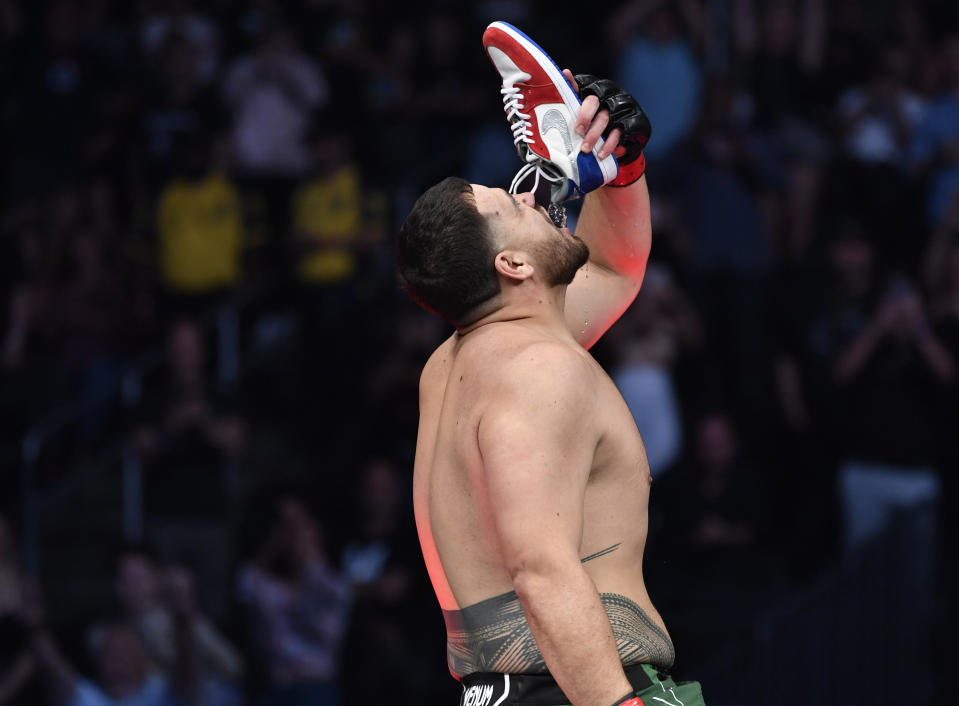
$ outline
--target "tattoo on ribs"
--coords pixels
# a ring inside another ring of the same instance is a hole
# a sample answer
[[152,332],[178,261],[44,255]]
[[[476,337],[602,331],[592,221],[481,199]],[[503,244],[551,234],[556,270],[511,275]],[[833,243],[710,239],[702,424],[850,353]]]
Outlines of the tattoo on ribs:
[[[451,672],[459,677],[475,672],[520,673],[543,673],[548,671],[542,656],[533,638],[522,607],[515,592],[508,592],[459,610],[443,611],[448,635],[448,664]],[[670,638],[635,602],[620,594],[602,593],[600,597],[608,615],[622,664],[648,663],[659,669],[668,669],[674,661],[674,649]]]
[[581,563],[585,563],[589,561],[600,557],[610,553],[614,551],[620,547],[622,543],[617,543],[606,548],[589,555],[581,559]]

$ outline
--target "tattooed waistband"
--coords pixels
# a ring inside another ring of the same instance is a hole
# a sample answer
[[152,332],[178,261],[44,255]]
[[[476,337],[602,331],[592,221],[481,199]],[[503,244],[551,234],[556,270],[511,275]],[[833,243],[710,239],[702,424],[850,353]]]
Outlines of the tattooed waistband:
[[[473,673],[490,673],[535,675],[548,673],[547,667],[531,633],[524,611],[515,592],[507,592],[459,610],[443,611],[447,631],[448,665],[451,673],[460,678]],[[609,618],[621,662],[626,665],[646,663],[664,671],[673,665],[674,648],[668,636],[635,602],[619,594],[601,593],[600,597]]]

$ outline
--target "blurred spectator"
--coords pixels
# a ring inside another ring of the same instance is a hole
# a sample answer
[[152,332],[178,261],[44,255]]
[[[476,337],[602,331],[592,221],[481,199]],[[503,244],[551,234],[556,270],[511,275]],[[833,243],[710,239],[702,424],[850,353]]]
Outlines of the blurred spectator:
[[178,592],[173,592],[171,603],[177,642],[181,647],[169,678],[151,672],[147,656],[139,637],[133,629],[121,623],[105,627],[93,656],[97,674],[96,682],[82,677],[64,655],[46,620],[46,612],[39,586],[33,585],[25,594],[20,618],[30,634],[31,651],[42,676],[49,700],[55,706],[163,706],[187,703],[199,706],[234,706],[240,703],[235,693],[213,681],[202,678],[197,668],[193,641],[189,628],[189,604]]
[[41,204],[47,206],[47,213],[30,215],[18,225],[23,277],[12,292],[10,316],[4,346],[4,363],[10,370],[42,371],[45,381],[34,380],[38,394],[55,387],[58,394],[79,398],[87,411],[82,428],[86,441],[100,431],[105,418],[107,393],[115,387],[122,364],[146,327],[150,313],[144,287],[122,275],[122,261],[117,249],[112,187],[100,179],[87,188],[69,185]]
[[176,678],[179,670],[184,672],[185,700],[195,703],[222,704],[241,704],[241,693],[237,686],[243,667],[239,654],[217,631],[210,620],[201,612],[197,597],[196,584],[192,570],[181,564],[171,563],[165,567],[161,575],[161,586],[164,593],[169,617],[166,632],[168,644],[167,665],[168,672]]
[[920,97],[907,86],[907,56],[900,46],[884,46],[878,53],[866,82],[849,88],[840,96],[837,111],[844,142],[844,158],[833,173],[838,192],[839,206],[856,214],[870,233],[884,262],[908,265],[918,261],[917,236],[921,230],[915,216],[918,205],[916,190],[907,178],[905,154],[915,129],[923,117],[926,108]]
[[149,193],[156,193],[175,173],[177,152],[191,136],[222,129],[219,98],[204,79],[196,49],[185,35],[175,32],[166,32],[151,54],[140,120],[146,185]]
[[[244,443],[244,425],[242,419],[231,409],[227,399],[214,394],[207,376],[207,355],[203,332],[195,321],[182,318],[170,328],[168,343],[169,374],[162,387],[162,393],[148,400],[144,416],[150,421],[135,430],[134,443],[146,464],[167,469],[158,473],[166,476],[161,485],[168,486],[172,483],[167,473],[175,469],[189,477],[193,494],[201,494],[201,477],[196,476],[198,469],[205,469],[203,475],[214,475],[222,462],[235,460],[242,451]],[[174,498],[169,498],[172,508],[189,506],[176,488]],[[221,492],[211,490],[211,495],[218,496]]]
[[868,319],[879,281],[880,268],[874,246],[865,236],[861,223],[846,217],[836,227],[836,235],[823,248],[822,263],[816,261],[800,276],[780,282],[776,290],[778,295],[774,308],[777,332],[785,357],[778,364],[781,369],[777,371],[781,409],[786,424],[797,434],[818,430],[832,444],[840,444],[838,427],[841,415],[836,406],[836,382],[832,366],[844,343],[860,331]]
[[757,193],[783,180],[779,165],[771,159],[763,144],[737,116],[733,108],[733,85],[726,77],[712,76],[708,83],[702,115],[679,170],[676,200],[693,242],[691,294],[706,327],[706,343],[708,354],[715,363],[711,368],[710,391],[723,399],[740,399],[752,405],[763,396],[762,380],[755,372],[761,369],[766,343],[763,330],[753,324],[764,317],[765,294],[772,258],[772,250]]
[[[225,689],[229,683],[238,683],[242,677],[242,660],[238,652],[219,632],[211,620],[200,611],[196,603],[195,589],[192,571],[176,564],[158,568],[147,550],[130,546],[119,555],[115,580],[119,611],[115,619],[135,631],[141,642],[152,669],[165,676],[170,676],[177,662],[177,651],[183,647],[177,640],[176,620],[176,601],[182,610],[193,639],[191,647],[195,653],[196,666],[203,679],[214,679]],[[99,645],[107,631],[117,622],[94,626],[90,631],[90,644],[95,647]]]
[[316,290],[332,307],[344,308],[343,299],[351,296],[351,287],[359,265],[359,255],[366,244],[364,196],[361,186],[359,165],[355,161],[351,136],[340,127],[330,124],[317,131],[310,144],[314,160],[312,174],[297,187],[292,200],[292,218],[297,254],[296,278],[307,288]]
[[185,42],[187,51],[196,63],[195,75],[197,80],[204,84],[208,83],[215,77],[219,64],[219,30],[216,24],[199,10],[193,0],[162,0],[153,6],[141,21],[139,29],[141,46],[148,59],[153,59],[158,55],[162,55],[164,46],[175,37]]
[[695,311],[667,268],[652,262],[647,268],[642,289],[633,304],[610,334],[615,337],[616,359],[611,375],[630,409],[643,439],[651,472],[654,479],[670,469],[682,452],[684,419],[671,371],[679,358],[702,344],[702,326]]
[[756,174],[762,180],[749,185],[758,195],[769,237],[775,238],[771,252],[786,262],[801,260],[815,235],[822,175],[833,148],[823,127],[828,124],[820,106],[830,100],[828,84],[822,70],[825,50],[826,10],[824,0],[801,0],[797,2],[737,0],[731,4],[732,57],[737,70],[733,74],[746,89],[735,92],[730,108],[740,124],[749,126],[752,157],[763,169]]
[[326,557],[321,527],[302,501],[286,494],[273,502],[271,521],[249,558],[240,568],[236,583],[237,596],[246,614],[254,661],[263,671],[255,702],[264,706],[334,706],[342,702],[338,680],[342,645],[347,624],[351,594],[348,583],[331,567]]
[[34,357],[37,345],[36,339],[37,331],[42,328],[40,321],[49,292],[53,266],[50,255],[41,212],[46,205],[38,196],[23,201],[17,208],[11,208],[3,213],[2,228],[3,245],[7,256],[4,260],[7,275],[4,279],[6,299],[9,309],[5,314],[6,327],[3,344],[3,368],[17,370]]
[[158,259],[160,279],[173,309],[192,313],[240,283],[242,272],[241,256],[244,245],[244,227],[239,193],[215,160],[213,154],[214,147],[202,133],[191,133],[177,149],[178,173],[161,191],[157,207]]
[[929,105],[925,118],[918,127],[910,148],[909,161],[915,176],[927,182],[926,221],[932,225],[941,220],[951,200],[952,194],[959,190],[959,34],[952,33],[943,40],[941,49],[942,81],[941,92]]
[[12,127],[17,138],[11,142],[12,164],[19,183],[44,188],[50,181],[50,174],[60,179],[80,176],[92,158],[96,142],[106,128],[103,99],[110,74],[85,42],[87,25],[83,7],[75,0],[53,0],[41,8],[42,36],[22,47],[24,53],[19,58],[20,68],[13,77],[14,98],[12,104],[15,114]]
[[93,395],[104,385],[99,378],[116,368],[116,358],[123,352],[124,336],[131,328],[131,302],[117,273],[108,266],[106,246],[101,234],[89,228],[80,227],[67,237],[69,275],[53,294],[48,317],[50,335],[60,348],[66,367],[74,369],[82,375],[89,373],[94,379],[88,379],[89,394]]
[[224,610],[223,592],[229,584],[229,531],[227,525],[237,470],[246,442],[246,423],[229,396],[217,393],[208,377],[208,363],[203,331],[192,320],[180,320],[171,327],[168,340],[168,370],[166,376],[157,382],[157,389],[148,388],[140,415],[142,421],[133,433],[132,443],[145,470],[145,505],[151,541],[163,554],[192,559],[199,572],[198,580],[203,602],[217,616]]
[[716,645],[728,640],[730,635],[750,630],[751,618],[763,600],[771,600],[779,568],[773,561],[774,526],[771,521],[777,511],[764,500],[768,495],[768,485],[775,480],[763,478],[742,449],[738,429],[731,416],[722,410],[703,414],[694,424],[695,438],[692,457],[676,475],[667,475],[659,492],[666,496],[672,510],[658,541],[668,543],[672,565],[661,567],[676,580],[676,593],[667,599],[675,616],[671,620],[671,630],[687,664],[699,664],[712,656]]
[[894,508],[938,499],[939,483],[934,467],[938,459],[935,410],[928,403],[935,392],[936,382],[950,380],[955,376],[956,361],[930,325],[922,297],[910,280],[896,273],[888,279],[871,316],[843,345],[835,359],[834,374],[842,393],[840,399],[843,406],[841,434],[845,462],[840,470],[846,549],[850,550],[882,529]]
[[[316,43],[321,47],[321,55],[327,68],[333,100],[347,97],[351,100],[358,98],[367,109],[351,116],[351,124],[356,127],[357,133],[376,139],[374,126],[378,111],[385,109],[398,109],[409,97],[411,73],[410,64],[415,49],[409,26],[400,20],[409,20],[409,13],[398,12],[387,4],[377,3],[334,2],[322,4],[313,3],[309,9],[319,14],[314,25],[320,31]],[[368,151],[371,157],[377,151],[374,147]],[[374,15],[381,21],[371,22]],[[357,88],[361,86],[361,93],[357,97]]]
[[21,567],[17,556],[14,538],[4,516],[0,514],[0,705],[28,703],[37,696],[27,690],[32,686],[31,681],[36,673],[36,666],[27,641],[28,636],[21,619],[24,585]]
[[812,149],[809,133],[811,115],[821,101],[819,76],[824,58],[826,21],[824,0],[802,0],[798,2],[734,0],[732,4],[732,34],[736,53],[744,63],[756,122],[759,126],[773,130],[785,139],[805,139],[804,149]]
[[[488,93],[476,77],[476,68],[483,67],[482,77],[488,81],[485,86],[496,85],[495,73],[484,62],[483,53],[471,51],[472,39],[466,32],[469,28],[480,29],[466,22],[451,9],[429,12],[424,22],[411,25],[408,40],[411,50],[409,66],[398,65],[405,73],[406,93],[403,106],[406,119],[401,132],[384,132],[380,139],[380,155],[391,155],[391,161],[383,167],[388,170],[399,159],[412,168],[418,183],[427,186],[451,173],[463,173],[465,166],[464,156],[469,135],[483,109],[491,108]],[[426,123],[430,124],[429,133],[422,133],[417,127]],[[390,120],[390,110],[381,112],[381,119]],[[397,154],[396,150],[401,145],[404,152]],[[396,139],[399,134],[405,135],[407,139]],[[435,149],[435,145],[444,145],[444,149]]]
[[614,45],[621,48],[615,74],[623,88],[631,94],[638,97],[656,130],[656,135],[643,152],[652,160],[662,160],[685,138],[693,127],[700,109],[702,82],[702,71],[695,52],[703,39],[704,27],[701,5],[693,0],[669,3],[658,0],[629,0],[610,19],[607,26]]
[[95,649],[100,644],[107,629],[113,627],[119,619],[136,632],[142,643],[151,671],[162,671],[161,667],[160,650],[151,645],[150,637],[155,631],[150,627],[165,610],[162,605],[154,557],[145,548],[129,547],[121,551],[117,559],[114,580],[114,588],[118,602],[117,609],[118,616],[111,616],[111,622],[92,625],[88,632],[87,640],[91,649]]
[[954,246],[959,240],[959,189],[952,198],[941,220],[936,224],[923,257],[923,283],[932,296],[931,305],[936,316],[952,317],[957,306],[957,295],[954,290],[955,285],[952,256]]
[[845,144],[845,152],[850,159],[868,166],[879,165],[903,166],[905,149],[916,126],[923,118],[924,106],[920,97],[906,85],[907,58],[903,49],[895,46],[884,46],[878,53],[866,83],[850,87],[840,97],[837,109],[841,122]]
[[39,341],[48,349],[54,349],[60,362],[67,367],[81,372],[101,359],[115,355],[122,344],[120,333],[129,327],[127,297],[108,250],[109,224],[99,223],[90,208],[88,194],[76,186],[68,186],[36,205],[47,210],[43,215],[26,213],[17,225],[23,278],[12,299],[13,305],[5,350],[5,363],[14,368],[23,363],[27,351],[33,351]]
[[[942,490],[941,511],[941,545],[939,551],[939,563],[940,595],[943,600],[941,635],[945,645],[959,624],[959,606],[954,599],[959,593],[959,568],[955,560],[959,547],[959,513],[954,511],[959,505],[959,445],[952,440],[959,425],[959,369],[954,368],[951,375],[940,378],[936,399],[939,415],[938,435],[940,452],[938,465]],[[933,331],[949,352],[955,364],[959,364],[959,192],[956,193],[943,219],[934,230],[926,256],[925,278],[930,297],[930,319]],[[948,674],[949,666],[946,660],[942,673]]]
[[754,551],[767,537],[764,532],[766,518],[758,497],[762,494],[763,484],[756,471],[749,467],[743,456],[737,431],[731,418],[726,413],[713,413],[700,418],[696,427],[695,450],[688,504],[683,512],[686,530],[683,539],[702,562],[704,571],[721,573],[739,579],[763,568],[754,565],[755,557]]
[[276,19],[276,24],[268,30],[254,53],[240,56],[228,68],[224,88],[226,101],[233,114],[233,139],[237,169],[245,176],[283,177],[292,178],[301,176],[310,166],[309,151],[304,148],[314,112],[325,105],[327,98],[327,84],[317,64],[300,49],[295,28]]
[[385,458],[373,458],[363,469],[356,492],[353,532],[343,552],[342,575],[351,582],[355,596],[344,663],[344,674],[353,675],[343,683],[348,703],[359,705],[375,702],[380,694],[389,693],[399,703],[427,702],[437,703],[445,693],[442,646],[444,642],[444,629],[438,618],[420,553],[410,503],[411,491],[394,464]]
[[295,181],[303,176],[311,166],[311,154],[305,143],[315,114],[326,105],[328,98],[327,83],[316,62],[300,49],[296,28],[274,16],[254,52],[236,58],[228,67],[223,88],[225,101],[232,118],[232,144],[237,174],[265,201],[273,240],[283,239],[288,230],[289,200]]
[[376,235],[367,218],[365,206],[367,197],[362,187],[359,167],[353,155],[353,142],[349,133],[332,122],[318,128],[310,143],[315,162],[312,174],[298,186],[292,198],[293,249],[303,347],[303,383],[320,400],[336,399],[345,380],[330,371],[346,369],[355,354],[348,346],[331,345],[331,331],[340,331],[350,317],[355,315],[360,269]]

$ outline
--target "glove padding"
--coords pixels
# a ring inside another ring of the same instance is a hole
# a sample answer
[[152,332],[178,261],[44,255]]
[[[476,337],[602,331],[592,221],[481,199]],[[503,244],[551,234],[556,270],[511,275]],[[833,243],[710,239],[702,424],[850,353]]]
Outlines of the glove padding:
[[[589,74],[579,74],[574,76],[579,88],[581,99],[594,94],[599,100],[600,108],[609,111],[610,121],[602,136],[607,139],[612,130],[619,128],[623,134],[619,144],[626,150],[623,155],[615,158],[620,167],[632,164],[642,156],[642,151],[648,142],[651,134],[651,125],[647,116],[636,100],[613,81],[606,79],[601,79]],[[636,181],[645,169],[645,159],[638,174],[628,182]],[[621,178],[617,178],[612,184],[618,184]],[[635,168],[626,172],[637,172]]]

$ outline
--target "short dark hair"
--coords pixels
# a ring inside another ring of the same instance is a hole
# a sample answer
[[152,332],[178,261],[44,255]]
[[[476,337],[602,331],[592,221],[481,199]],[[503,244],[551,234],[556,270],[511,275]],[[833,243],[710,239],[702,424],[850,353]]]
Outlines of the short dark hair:
[[469,182],[459,177],[449,177],[429,189],[417,200],[399,232],[398,245],[398,270],[405,289],[417,303],[455,325],[471,324],[470,316],[480,305],[500,294],[500,283],[494,267],[495,252],[488,224],[476,207]]

